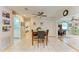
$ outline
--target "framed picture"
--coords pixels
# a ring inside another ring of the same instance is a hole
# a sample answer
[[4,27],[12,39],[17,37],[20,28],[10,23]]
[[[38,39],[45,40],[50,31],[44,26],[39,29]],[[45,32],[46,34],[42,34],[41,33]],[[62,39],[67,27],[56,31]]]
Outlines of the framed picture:
[[10,18],[10,14],[6,12],[3,12],[2,15],[3,17]]
[[10,20],[8,19],[3,19],[3,24],[6,25],[10,25]]
[[10,27],[11,29],[10,24],[10,13],[6,12],[2,12],[2,23],[3,21],[2,27],[2,31],[5,32],[10,31]]
[[3,32],[5,32],[9,31],[9,27],[7,26],[3,26],[2,29]]

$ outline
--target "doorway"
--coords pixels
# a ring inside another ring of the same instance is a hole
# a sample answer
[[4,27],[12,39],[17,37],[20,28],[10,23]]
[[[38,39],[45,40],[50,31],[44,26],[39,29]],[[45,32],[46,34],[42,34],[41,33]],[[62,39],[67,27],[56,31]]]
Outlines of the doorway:
[[58,31],[58,35],[63,36],[67,34],[68,28],[68,23],[66,22],[62,22],[62,23],[58,25],[58,29],[59,27]]
[[20,40],[21,40],[21,27],[20,18],[19,20],[18,16],[14,16],[13,21],[13,39],[14,43]]
[[68,23],[67,22],[63,22],[62,25],[62,29],[64,30],[68,30]]

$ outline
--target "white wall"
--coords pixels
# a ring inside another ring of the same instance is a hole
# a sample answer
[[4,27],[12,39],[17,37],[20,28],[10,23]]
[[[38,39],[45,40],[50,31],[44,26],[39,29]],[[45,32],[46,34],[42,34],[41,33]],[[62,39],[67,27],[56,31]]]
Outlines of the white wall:
[[6,7],[0,7],[0,50],[5,48],[9,46],[11,39],[11,38],[10,34],[11,36],[10,31],[8,32],[2,32],[2,12],[9,12],[10,13],[11,12],[9,8],[8,10]]
[[[36,30],[37,27],[41,27],[43,29],[41,30],[45,30],[49,29],[49,36],[56,36],[57,34],[56,29],[57,25],[55,19],[44,17],[39,18],[41,17],[34,17],[36,18],[32,18],[31,24],[32,23],[31,25],[33,30]],[[33,22],[37,23],[35,24],[37,25],[33,25]],[[40,25],[41,21],[43,24],[44,25]]]

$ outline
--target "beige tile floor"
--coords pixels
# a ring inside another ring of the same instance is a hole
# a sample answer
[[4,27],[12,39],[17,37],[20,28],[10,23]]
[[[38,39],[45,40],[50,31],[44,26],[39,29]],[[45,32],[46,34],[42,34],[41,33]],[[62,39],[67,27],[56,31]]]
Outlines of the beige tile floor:
[[68,35],[64,38],[64,42],[79,52],[79,36],[75,35]]
[[58,38],[54,37],[49,37],[48,42],[48,46],[45,46],[44,48],[43,44],[40,44],[39,48],[36,43],[33,47],[32,45],[31,41],[32,43],[32,41],[30,36],[27,37],[21,40],[18,40],[16,43],[18,44],[14,44],[10,47],[4,50],[6,52],[76,52],[77,50],[73,48],[68,45],[63,41],[60,41]]

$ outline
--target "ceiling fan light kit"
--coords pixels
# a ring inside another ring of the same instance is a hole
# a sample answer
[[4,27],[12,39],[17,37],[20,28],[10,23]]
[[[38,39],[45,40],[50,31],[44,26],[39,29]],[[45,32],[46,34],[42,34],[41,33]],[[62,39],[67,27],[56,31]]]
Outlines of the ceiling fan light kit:
[[40,18],[43,17],[47,17],[47,15],[43,12],[37,12],[37,14],[33,14],[33,15],[40,16]]

